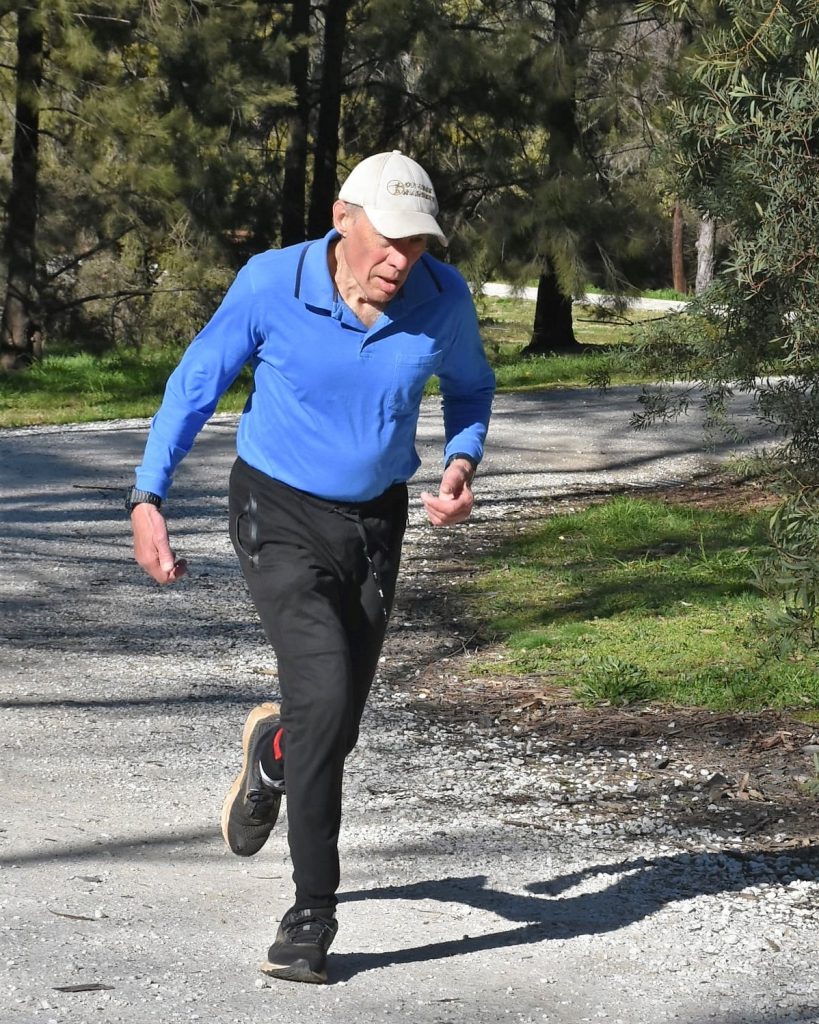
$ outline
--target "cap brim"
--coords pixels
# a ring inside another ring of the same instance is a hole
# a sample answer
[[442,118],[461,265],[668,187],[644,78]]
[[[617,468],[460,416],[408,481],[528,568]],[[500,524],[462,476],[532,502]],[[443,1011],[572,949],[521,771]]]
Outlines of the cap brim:
[[426,235],[436,237],[444,246],[448,246],[448,240],[433,216],[419,211],[401,210],[386,211],[382,210],[375,210],[364,204],[363,209],[374,228],[386,238],[404,238],[417,235]]

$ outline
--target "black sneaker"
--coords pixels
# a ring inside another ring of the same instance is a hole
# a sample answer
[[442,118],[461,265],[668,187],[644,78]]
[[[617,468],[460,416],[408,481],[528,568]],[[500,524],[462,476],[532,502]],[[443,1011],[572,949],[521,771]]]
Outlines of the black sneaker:
[[276,732],[280,727],[280,709],[277,703],[265,703],[253,709],[246,720],[242,740],[244,758],[242,768],[226,797],[222,808],[221,825],[224,838],[231,851],[240,856],[248,857],[257,853],[266,842],[276,822],[284,788],[283,780],[270,786],[263,782],[260,771],[260,756],[266,745],[271,744]]
[[286,913],[279,927],[275,941],[268,951],[268,960],[260,967],[263,973],[279,979],[308,983],[327,983],[326,964],[327,952],[337,932],[338,927],[333,908],[291,910]]

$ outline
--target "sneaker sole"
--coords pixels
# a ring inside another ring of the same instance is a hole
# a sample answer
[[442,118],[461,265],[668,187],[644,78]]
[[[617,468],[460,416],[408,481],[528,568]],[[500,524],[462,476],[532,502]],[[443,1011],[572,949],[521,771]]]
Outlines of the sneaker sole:
[[261,972],[268,976],[281,980],[312,984],[327,984],[327,971],[313,972],[306,960],[298,960],[285,966],[276,964],[266,961],[260,968]]
[[242,737],[243,755],[243,761],[241,770],[231,787],[224,801],[221,816],[221,830],[225,842],[230,849],[228,834],[228,824],[231,809],[240,792],[244,785],[248,769],[249,751],[250,740],[254,729],[261,720],[268,717],[280,715],[280,704],[272,702],[267,702],[257,707],[249,714],[244,726]]

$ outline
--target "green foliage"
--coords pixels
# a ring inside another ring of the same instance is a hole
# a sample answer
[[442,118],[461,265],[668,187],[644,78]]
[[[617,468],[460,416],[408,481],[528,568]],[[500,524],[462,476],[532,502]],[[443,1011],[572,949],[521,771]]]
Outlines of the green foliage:
[[[188,340],[213,310],[218,295],[248,250],[266,246],[276,231],[275,182],[283,157],[271,139],[269,109],[290,102],[286,81],[288,43],[280,30],[282,17],[267,3],[192,5],[183,0],[144,5],[124,0],[78,13],[60,0],[41,0],[47,55],[39,139],[37,319],[45,324],[49,341],[100,350],[119,343],[139,345],[159,339]],[[1,84],[7,129],[13,108],[13,12],[0,15]]]
[[[322,115],[325,7],[311,2],[309,30],[291,31],[292,5],[174,1],[144,4],[123,0],[77,12],[63,0],[41,0],[47,34],[47,71],[44,83],[36,293],[51,341],[103,347],[191,336],[212,307],[211,281],[221,283],[253,252],[279,242],[286,181],[301,131],[307,155],[313,152]],[[483,280],[501,266],[517,278],[554,268],[566,295],[581,291],[588,270],[598,285],[626,292],[630,281],[664,284],[667,247],[665,217],[650,186],[651,108],[660,94],[668,39],[652,16],[633,18],[631,4],[594,2],[529,5],[420,0],[358,0],[347,7],[338,178],[372,150],[402,147],[430,167],[454,242],[448,258],[471,261],[470,275]],[[13,10],[0,15],[0,84],[6,128],[10,128],[14,80]],[[290,58],[305,55],[307,86],[298,90]],[[0,151],[0,195],[8,173],[8,150]],[[165,314],[177,295],[179,322]],[[309,193],[311,169],[308,159],[303,182]]]
[[807,794],[815,799],[819,799],[819,754],[814,753],[813,758],[813,769],[814,773],[813,778],[809,778],[804,784],[804,789]]
[[464,236],[476,279],[500,269],[517,281],[553,270],[563,295],[578,296],[589,277],[608,290],[620,292],[628,288],[628,279],[650,282],[659,265],[664,267],[661,212],[645,180],[649,144],[641,133],[646,121],[629,115],[635,91],[647,107],[655,86],[646,70],[658,52],[651,49],[653,23],[636,24],[628,17],[630,5],[593,3],[581,5],[570,18],[545,5],[531,5],[510,32],[487,41],[493,56],[479,67],[497,70],[498,78],[492,77],[485,108],[489,124],[467,135],[461,150],[467,164],[475,167],[476,208]]
[[656,695],[657,689],[646,668],[609,656],[594,658],[578,658],[581,673],[579,681],[575,684],[574,691],[579,700],[584,704],[608,703],[618,705],[626,705],[650,699]]
[[799,639],[815,645],[817,634],[817,616],[819,612],[819,490],[803,487],[784,499],[771,518],[769,528],[773,554],[756,568],[756,581],[761,590],[784,607],[784,616],[770,620],[780,650],[788,653]]
[[[730,257],[711,290],[645,340],[645,367],[666,379],[681,378],[694,381],[709,401],[720,400],[730,387],[755,394],[761,415],[783,434],[781,457],[789,472],[808,482],[819,470],[819,401],[816,388],[819,363],[819,163],[819,6],[812,0],[724,0],[720,22],[702,35],[703,50],[691,60],[693,75],[690,90],[671,109],[671,135],[677,141],[676,168],[680,191],[693,207],[729,225]],[[774,361],[781,361],[787,376],[774,382],[763,379]],[[651,414],[664,415],[666,406],[657,401]],[[686,4],[664,4],[677,11]]]
[[[730,256],[710,291],[690,304],[684,312],[647,331],[640,347],[643,371],[664,380],[682,378],[693,382],[687,390],[647,392],[637,425],[681,414],[692,401],[704,400],[712,422],[725,421],[726,399],[736,389],[754,394],[760,417],[779,432],[783,440],[772,456],[788,495],[770,523],[772,554],[755,568],[757,584],[774,602],[759,619],[773,648],[786,657],[805,644],[815,644],[819,595],[819,515],[816,486],[819,471],[819,202],[819,6],[813,0],[727,0],[719,6],[719,17],[702,36],[702,50],[693,60],[691,85],[671,110],[672,134],[679,144],[674,157],[679,187],[691,205],[729,225]],[[669,2],[663,5],[677,16],[690,16],[705,5]]]
[[453,226],[450,256],[467,269],[471,280],[484,281],[499,271],[517,280],[539,275],[546,266],[555,269],[566,296],[579,293],[590,271],[599,285],[625,287],[624,275],[642,283],[665,283],[665,221],[645,181],[650,141],[645,136],[645,104],[656,98],[659,79],[648,71],[661,55],[656,22],[650,18],[635,21],[628,3],[539,4],[443,3],[371,0],[355,7],[343,135],[344,163],[372,149],[400,145],[427,164],[433,175],[446,221]]

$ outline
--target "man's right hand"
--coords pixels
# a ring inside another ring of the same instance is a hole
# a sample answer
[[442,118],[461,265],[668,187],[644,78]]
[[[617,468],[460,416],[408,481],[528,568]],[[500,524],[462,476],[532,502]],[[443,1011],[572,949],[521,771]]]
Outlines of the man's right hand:
[[184,575],[187,569],[187,564],[184,559],[177,560],[170,546],[169,537],[164,517],[156,507],[146,502],[135,506],[131,514],[131,522],[134,540],[134,554],[137,562],[152,578],[162,585],[173,583]]

